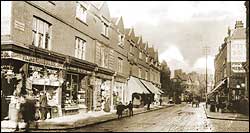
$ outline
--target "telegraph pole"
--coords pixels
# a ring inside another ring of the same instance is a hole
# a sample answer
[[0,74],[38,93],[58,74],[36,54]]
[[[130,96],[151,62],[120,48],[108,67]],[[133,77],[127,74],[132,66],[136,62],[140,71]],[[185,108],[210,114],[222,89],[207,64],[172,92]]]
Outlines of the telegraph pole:
[[206,66],[205,70],[206,68],[205,73],[205,91],[206,105],[206,109],[207,107],[207,56],[209,52],[210,48],[211,47],[205,46],[204,49],[204,51],[206,59]]

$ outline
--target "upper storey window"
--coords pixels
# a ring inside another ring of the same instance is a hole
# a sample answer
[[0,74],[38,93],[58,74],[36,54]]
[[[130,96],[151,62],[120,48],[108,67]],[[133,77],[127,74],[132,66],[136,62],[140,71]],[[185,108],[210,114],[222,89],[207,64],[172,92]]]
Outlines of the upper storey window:
[[33,17],[33,21],[32,32],[33,36],[32,34],[32,45],[36,46],[37,47],[46,49],[50,50],[51,31],[51,24],[47,22],[46,21],[36,17]]
[[77,5],[76,8],[76,18],[77,18],[83,22],[86,23],[87,10],[83,5],[78,2],[75,4]]

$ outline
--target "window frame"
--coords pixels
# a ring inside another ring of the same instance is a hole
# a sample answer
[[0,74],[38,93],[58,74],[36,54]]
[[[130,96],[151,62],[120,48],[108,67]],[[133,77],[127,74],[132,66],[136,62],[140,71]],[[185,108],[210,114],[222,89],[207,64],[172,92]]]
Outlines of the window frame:
[[52,24],[48,22],[43,19],[36,16],[33,16],[32,21],[32,45],[36,47],[45,49],[50,50],[51,50],[51,40],[52,28]]
[[109,38],[109,25],[107,23],[103,22],[102,23],[102,30],[101,34],[108,38]]
[[125,36],[124,34],[119,34],[118,37],[119,41],[118,45],[122,47],[124,46]]
[[86,40],[85,40],[81,38],[76,36],[75,39],[75,57],[79,59],[86,60],[86,47],[87,43]]
[[123,59],[119,57],[118,58],[118,72],[122,73],[123,71]]
[[76,16],[75,16],[77,20],[80,20],[78,21],[82,22],[87,25],[87,8],[80,3],[78,2],[76,2]]

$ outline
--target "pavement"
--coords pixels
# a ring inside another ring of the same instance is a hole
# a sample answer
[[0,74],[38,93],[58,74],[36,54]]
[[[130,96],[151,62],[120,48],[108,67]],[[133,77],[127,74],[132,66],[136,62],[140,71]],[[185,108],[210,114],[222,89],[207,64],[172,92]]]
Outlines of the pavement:
[[210,112],[209,107],[209,106],[206,108],[204,103],[203,107],[205,111],[206,115],[207,118],[212,119],[227,120],[242,121],[249,121],[249,116],[243,114],[237,113],[228,113],[214,112]]
[[[37,130],[46,130],[71,129],[78,128],[105,122],[110,121],[117,119],[116,111],[114,110],[112,111],[107,113],[102,111],[96,112],[91,112],[74,115],[70,115],[61,117],[44,120],[40,120],[35,122],[30,125],[31,131],[32,129]],[[157,106],[151,105],[151,106],[150,110],[146,110],[146,108],[134,108],[133,110],[135,115],[148,112],[157,110],[169,107],[174,106],[173,104],[169,104],[161,106]],[[1,121],[1,131],[4,132],[10,132],[14,131],[16,126],[16,122],[8,120],[4,120],[6,121]],[[19,123],[19,127],[22,131],[23,130],[25,126],[25,122],[21,122]],[[122,117],[129,117],[126,115]]]

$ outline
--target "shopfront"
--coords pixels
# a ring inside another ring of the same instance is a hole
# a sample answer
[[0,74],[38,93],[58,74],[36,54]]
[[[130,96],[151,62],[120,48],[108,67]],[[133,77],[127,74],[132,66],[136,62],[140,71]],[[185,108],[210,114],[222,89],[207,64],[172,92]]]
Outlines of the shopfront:
[[113,91],[113,109],[116,109],[116,107],[119,103],[120,102],[127,105],[129,103],[126,100],[127,91],[126,87],[127,89],[127,82],[125,78],[119,77],[115,77],[115,79]]
[[48,102],[48,108],[50,108],[52,117],[58,117],[61,109],[61,86],[63,82],[63,78],[60,74],[63,70],[55,68],[53,68],[42,66],[31,64],[28,67],[28,75],[26,87],[31,89],[33,94],[37,100],[39,100],[40,94],[41,92],[45,92],[47,96]]
[[143,107],[146,103],[147,105],[148,99],[148,98],[152,98],[152,93],[141,83],[140,79],[139,79],[135,77],[131,76],[129,80],[128,81],[128,92],[126,98],[128,102],[131,101],[132,101],[134,106],[137,107]]
[[62,77],[60,76],[60,72],[63,71],[63,59],[53,53],[51,56],[46,56],[46,53],[40,54],[39,52],[35,53],[31,50],[21,47],[13,45],[4,45],[1,49],[1,83],[2,81],[1,90],[5,98],[8,103],[8,109],[9,118],[12,120],[16,119],[16,115],[17,111],[16,104],[21,101],[18,101],[20,95],[24,95],[27,94],[34,97],[39,103],[39,96],[41,91],[45,91],[48,98],[48,103],[51,110],[51,117],[59,117],[60,97],[60,92],[61,84],[63,81]]
[[112,85],[113,77],[114,72],[108,71],[110,72],[106,72],[101,69],[103,68],[101,68],[96,72],[95,76],[95,80],[93,100],[93,105],[94,111],[101,111],[110,112],[112,104],[111,103],[111,98],[113,98],[112,93],[111,93],[113,89],[112,90],[113,84]]
[[75,58],[72,57],[68,63],[67,63],[65,72],[64,73],[64,81],[62,89],[62,106],[63,112],[62,110],[63,115],[68,115],[81,113],[85,113],[89,111],[93,110],[93,86],[90,81],[93,76],[95,65],[85,61],[79,60]]

